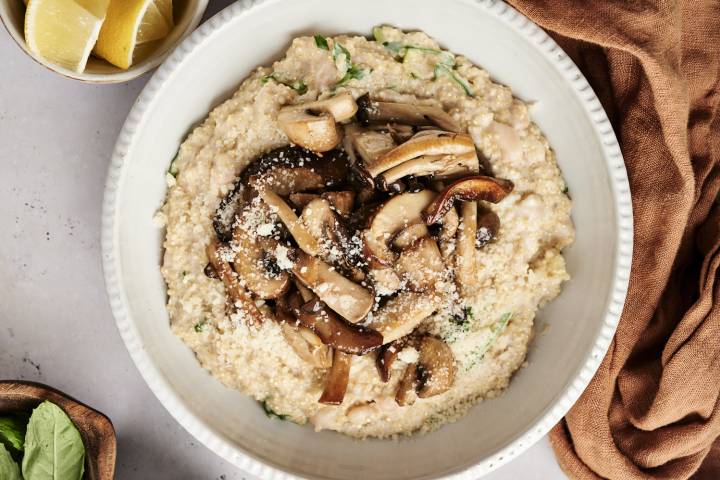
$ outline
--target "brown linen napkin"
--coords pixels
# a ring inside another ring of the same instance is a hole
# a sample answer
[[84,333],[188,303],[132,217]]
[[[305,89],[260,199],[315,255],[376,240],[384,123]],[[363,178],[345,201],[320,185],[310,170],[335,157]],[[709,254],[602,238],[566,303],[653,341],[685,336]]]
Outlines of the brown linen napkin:
[[510,0],[513,5],[551,33],[585,73],[610,115],[625,157],[632,193],[635,224],[635,248],[628,298],[615,338],[593,381],[563,421],[552,430],[550,438],[561,467],[573,479],[687,479],[720,479],[720,443],[699,470],[720,430],[720,206],[714,204],[720,185],[720,0],[658,1],[644,0]]

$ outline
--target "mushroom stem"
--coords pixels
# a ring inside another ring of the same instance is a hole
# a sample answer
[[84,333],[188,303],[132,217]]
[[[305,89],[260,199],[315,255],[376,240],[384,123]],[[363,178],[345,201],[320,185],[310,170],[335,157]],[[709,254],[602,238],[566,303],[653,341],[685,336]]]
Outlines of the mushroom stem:
[[279,195],[267,189],[263,189],[259,193],[264,202],[268,204],[275,212],[294,238],[301,250],[310,255],[317,255],[320,251],[320,247],[316,239],[310,233],[300,220],[295,213]]
[[318,402],[329,405],[340,405],[343,401],[347,388],[349,380],[350,367],[352,360],[352,356],[336,349],[333,354],[332,368],[328,372],[325,381],[325,387]]
[[265,320],[263,314],[261,313],[248,293],[240,284],[232,267],[226,259],[226,255],[221,252],[222,247],[216,241],[212,241],[206,248],[206,253],[210,262],[225,286],[226,293],[233,303],[238,312],[242,312],[247,319],[249,325],[262,323]]
[[476,240],[477,222],[477,202],[473,201],[465,201],[461,203],[461,219],[456,246],[455,270],[456,282],[461,293],[465,297],[473,293],[477,277],[476,254],[475,244]]

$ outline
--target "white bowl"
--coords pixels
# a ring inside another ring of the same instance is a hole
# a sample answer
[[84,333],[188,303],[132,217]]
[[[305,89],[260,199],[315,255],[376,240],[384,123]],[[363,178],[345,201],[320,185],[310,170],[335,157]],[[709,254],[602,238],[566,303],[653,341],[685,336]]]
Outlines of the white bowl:
[[208,0],[174,0],[173,5],[173,10],[175,25],[168,36],[164,38],[148,56],[124,70],[109,63],[102,59],[90,56],[84,72],[77,72],[54,64],[41,57],[34,55],[29,49],[25,41],[24,34],[25,4],[23,0],[0,0],[0,19],[5,26],[8,32],[22,50],[34,60],[54,72],[69,78],[90,83],[117,83],[129,81],[143,74],[156,67],[171,53],[172,49],[186,37],[188,33],[197,27],[208,4]]
[[[138,99],[120,135],[108,175],[103,218],[103,253],[107,287],[117,324],[132,357],[150,387],[178,422],[216,453],[250,473],[264,478],[403,479],[450,477],[474,479],[508,461],[544,435],[567,412],[589,382],[609,346],[624,303],[632,251],[632,210],[624,162],[611,126],[595,94],[573,63],[541,29],[501,1],[367,0],[360,2],[348,0],[270,0],[261,2],[242,1],[219,13],[188,38],[158,70]],[[573,215],[578,239],[564,254],[573,279],[564,286],[562,295],[541,311],[537,321],[550,324],[549,332],[536,338],[528,355],[529,366],[518,371],[504,395],[477,405],[466,417],[431,434],[398,441],[355,441],[336,433],[314,433],[311,428],[268,419],[254,400],[222,386],[201,368],[190,350],[170,332],[165,305],[165,287],[160,272],[162,231],[153,226],[152,217],[165,198],[165,170],[189,129],[232,92],[257,65],[267,65],[284,51],[293,37],[300,34],[356,32],[369,35],[372,26],[383,23],[427,32],[452,51],[464,54],[524,99],[538,101],[532,115],[552,144],[574,200]]]

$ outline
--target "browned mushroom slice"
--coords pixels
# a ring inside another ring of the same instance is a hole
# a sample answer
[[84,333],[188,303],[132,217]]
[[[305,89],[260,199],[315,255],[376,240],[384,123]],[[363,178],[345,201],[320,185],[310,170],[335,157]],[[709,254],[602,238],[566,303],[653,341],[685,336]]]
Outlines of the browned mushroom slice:
[[371,100],[368,93],[356,99],[358,107],[357,116],[359,121],[366,125],[373,123],[384,123],[391,122],[408,125],[422,126],[435,125],[445,130],[458,133],[462,128],[453,118],[439,107]]
[[451,239],[455,237],[457,230],[459,226],[459,217],[455,208],[450,208],[440,220],[441,227],[440,232],[438,238],[441,241],[446,241]]
[[292,145],[277,148],[262,154],[242,172],[239,181],[242,185],[254,185],[256,190],[269,189],[282,196],[286,196],[296,192],[330,187],[344,182],[348,174],[349,162],[347,154],[341,150],[333,150],[320,156],[317,154],[299,146]]
[[435,240],[429,237],[425,237],[418,240],[401,253],[398,259],[396,269],[409,290],[420,292],[434,290],[436,283],[442,279],[444,267],[442,256]]
[[306,303],[299,309],[294,312],[298,321],[304,326],[312,330],[321,340],[325,344],[332,348],[354,355],[364,355],[382,346],[383,338],[377,331],[350,323],[337,316],[318,299],[313,299]]
[[383,154],[371,165],[367,167],[368,173],[374,178],[386,171],[403,163],[421,156],[457,156],[475,152],[475,146],[471,137],[467,134],[453,133],[437,130],[429,130],[420,132],[406,142]]
[[295,276],[333,310],[350,322],[357,322],[363,319],[371,309],[374,302],[374,297],[373,293],[341,275],[326,263],[303,252],[299,252],[297,260],[292,270]]
[[399,251],[405,250],[418,240],[429,235],[429,231],[426,225],[420,221],[409,225],[405,228],[399,231],[392,240],[392,246]]
[[457,368],[455,364],[455,359],[452,350],[445,342],[430,336],[424,336],[420,342],[418,366],[418,379],[420,383],[417,393],[419,398],[426,398],[441,394],[445,392],[452,386],[455,379]]
[[349,190],[345,191],[335,191],[325,192],[321,194],[321,198],[326,199],[337,213],[344,217],[348,217],[352,211],[355,200],[355,192]]
[[286,306],[278,304],[275,311],[275,316],[279,323],[283,336],[288,344],[297,355],[301,359],[317,368],[329,368],[332,364],[332,354],[331,349],[324,344],[318,336],[306,327],[297,325],[296,319],[286,310]]
[[314,236],[319,245],[320,251],[318,256],[324,261],[341,269],[342,273],[346,275],[355,281],[362,281],[365,277],[363,271],[353,263],[351,256],[348,252],[350,243],[347,229],[338,219],[333,210],[329,201],[323,198],[318,198],[313,200],[304,207],[300,217],[301,222],[305,225],[309,233]]
[[477,202],[473,201],[461,202],[460,208],[461,210],[461,221],[459,229],[455,248],[456,252],[455,259],[455,280],[460,291],[463,296],[468,296],[476,289],[477,269],[476,247],[475,249],[477,225]]
[[363,251],[374,267],[391,266],[398,256],[390,250],[390,243],[400,230],[419,221],[421,212],[431,203],[436,194],[428,190],[423,190],[415,193],[405,193],[393,197],[377,208],[371,213],[369,226],[363,233]]
[[500,228],[500,219],[496,213],[489,209],[483,208],[479,208],[477,224],[476,239],[476,247],[479,248],[495,240]]
[[354,134],[352,138],[353,142],[353,146],[363,161],[363,166],[367,169],[372,167],[380,156],[394,149],[397,145],[393,137],[389,132],[369,131],[362,131]]
[[281,108],[278,114],[278,123],[290,140],[296,144],[316,152],[327,152],[339,144],[342,138],[341,132],[336,122],[351,118],[357,109],[357,105],[349,92],[345,93],[320,101],[297,105],[291,105]]
[[344,398],[348,386],[350,369],[352,360],[352,356],[335,349],[333,356],[332,366],[328,372],[325,381],[325,386],[319,401],[321,403],[331,405],[340,405]]
[[484,176],[472,176],[455,181],[446,187],[422,213],[422,217],[426,224],[430,225],[439,221],[453,206],[455,202],[459,200],[468,201],[475,201],[479,200],[488,201],[492,203],[498,203],[503,199],[513,190],[514,186],[512,182],[508,180]]
[[[246,288],[262,299],[274,299],[285,293],[289,286],[290,280],[287,272],[280,272],[274,275],[265,268],[264,263],[266,252],[258,239],[252,239],[250,233],[239,227],[235,229],[233,247],[234,254],[233,267],[239,278]],[[269,247],[277,246],[279,242],[268,238],[265,245]]]
[[220,246],[216,241],[212,241],[206,248],[206,253],[210,262],[225,286],[226,294],[232,301],[234,307],[246,317],[249,324],[262,323],[264,320],[264,316],[258,309],[254,301],[246,290],[241,286],[231,265],[228,259],[232,257],[232,251],[225,247]]
[[320,195],[311,193],[305,193],[302,192],[298,193],[293,193],[288,196],[289,201],[295,208],[302,209],[311,201],[315,199],[320,198]]
[[406,346],[414,344],[414,339],[411,337],[406,337],[384,345],[377,351],[376,364],[380,377],[383,382],[388,382],[390,378],[391,368],[398,356],[398,355]]
[[277,194],[269,190],[265,189],[260,191],[260,195],[263,200],[278,216],[295,240],[300,248],[309,255],[317,255],[320,251],[320,246],[314,236],[308,231],[307,227],[303,224],[289,205]]
[[420,323],[435,312],[441,301],[439,296],[432,294],[406,291],[402,291],[374,313],[368,327],[378,331],[383,337],[385,343],[391,342],[411,333]]
[[415,402],[417,395],[416,391],[419,385],[418,374],[418,365],[414,363],[407,366],[399,383],[395,398],[396,403],[400,406],[407,406],[411,405]]
[[381,131],[389,133],[393,138],[397,144],[403,143],[411,138],[417,132],[416,128],[410,125],[406,125],[395,123],[382,122],[384,123],[368,125],[367,130]]
[[386,189],[387,185],[391,184],[404,177],[409,176],[420,177],[418,176],[440,175],[447,177],[460,174],[477,174],[479,171],[479,162],[475,150],[469,152],[457,155],[423,155],[417,158],[403,162],[397,166],[390,169],[379,175],[376,180],[381,189]]

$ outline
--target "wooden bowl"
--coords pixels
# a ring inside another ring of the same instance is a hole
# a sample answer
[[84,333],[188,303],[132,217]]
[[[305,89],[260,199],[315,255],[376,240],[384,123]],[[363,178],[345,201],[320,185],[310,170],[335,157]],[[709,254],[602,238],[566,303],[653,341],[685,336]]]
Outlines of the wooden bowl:
[[23,0],[0,0],[0,19],[10,35],[22,50],[34,60],[52,71],[69,78],[89,83],[117,83],[129,81],[157,67],[187,35],[195,29],[201,20],[209,0],[174,0],[173,5],[173,10],[175,25],[168,35],[149,53],[126,70],[121,69],[101,59],[91,55],[84,72],[76,72],[53,64],[42,58],[31,53],[24,39],[25,4]]
[[83,404],[61,392],[43,384],[31,382],[0,380],[0,415],[20,411],[30,411],[46,400],[51,401],[62,409],[71,419],[81,435],[86,451],[84,480],[112,480],[114,476],[116,457],[116,438],[114,428],[110,419],[103,414]]

